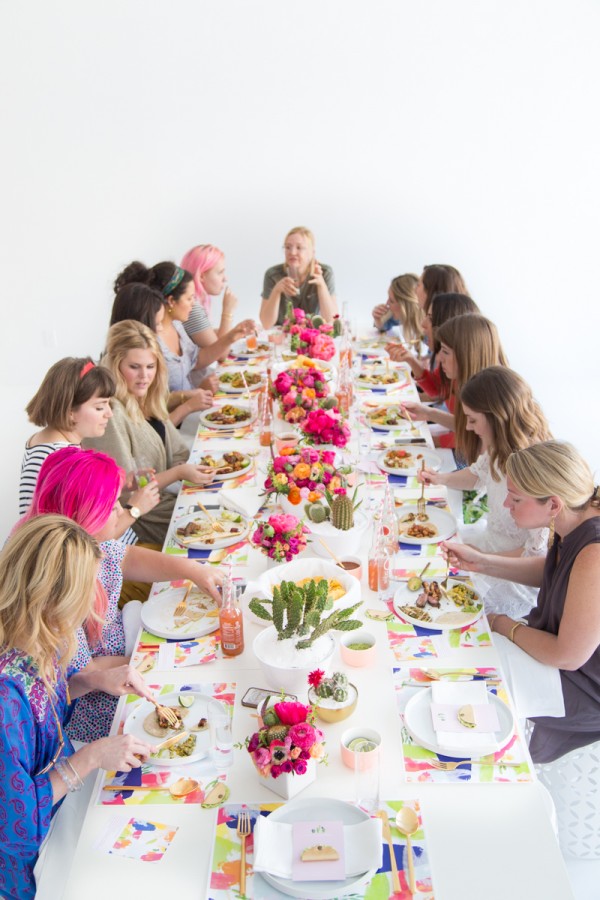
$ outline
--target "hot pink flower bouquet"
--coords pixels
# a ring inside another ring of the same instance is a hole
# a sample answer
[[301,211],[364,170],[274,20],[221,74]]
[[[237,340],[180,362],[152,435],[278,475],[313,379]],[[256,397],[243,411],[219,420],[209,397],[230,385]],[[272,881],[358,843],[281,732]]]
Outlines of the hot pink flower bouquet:
[[[324,333],[320,330],[315,328],[305,328],[299,330],[298,334],[292,334],[291,349],[298,350],[310,357],[327,361],[331,359],[335,355],[336,349],[334,341],[330,334]],[[332,326],[325,326],[329,328]]]
[[335,450],[321,450],[310,447],[290,449],[273,459],[268,468],[267,478],[264,483],[265,491],[269,494],[285,495],[293,505],[298,505],[303,501],[313,502],[324,499],[326,490],[332,491],[347,485],[346,477],[350,472],[350,466],[335,468]]
[[284,514],[270,516],[268,520],[257,523],[257,527],[252,536],[252,542],[265,554],[278,562],[289,561],[306,547],[307,543],[305,535],[309,533],[309,529],[305,526],[293,515]]
[[300,775],[306,774],[308,760],[322,761],[325,757],[323,733],[314,723],[315,719],[313,707],[298,702],[282,701],[267,709],[263,715],[263,724],[259,730],[246,739],[246,747],[258,772],[264,777],[270,776],[276,778],[285,773]]
[[329,389],[322,372],[314,368],[301,367],[288,369],[277,376],[273,385],[274,394],[279,398],[285,420],[291,423],[301,422],[306,416],[308,412],[318,406],[320,400],[328,397]]
[[334,410],[316,409],[308,413],[306,418],[301,424],[301,428],[308,443],[316,445],[321,444],[330,444],[337,447],[346,447],[351,435],[349,426],[344,422],[340,413]]

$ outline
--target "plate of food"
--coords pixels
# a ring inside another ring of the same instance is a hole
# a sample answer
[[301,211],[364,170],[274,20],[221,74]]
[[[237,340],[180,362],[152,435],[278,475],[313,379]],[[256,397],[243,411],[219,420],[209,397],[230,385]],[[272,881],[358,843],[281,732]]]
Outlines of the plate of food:
[[[509,743],[514,732],[514,716],[509,707],[495,694],[488,691],[487,699],[489,704],[495,708],[499,729],[491,733],[488,743],[480,742],[470,750],[467,739],[458,746],[441,742],[433,726],[432,709],[432,687],[421,690],[410,698],[406,705],[403,716],[406,729],[412,739],[419,745],[435,753],[462,759],[473,759],[499,752]],[[466,729],[470,727],[465,720]],[[467,710],[467,705],[461,709]]]
[[136,704],[125,721],[123,731],[149,743],[155,744],[174,736],[179,732],[187,733],[187,737],[182,737],[182,741],[166,749],[159,750],[156,755],[149,757],[148,763],[155,766],[175,766],[195,762],[208,755],[210,743],[207,713],[210,697],[196,692],[183,690],[179,693],[161,695],[157,698],[160,705],[169,708],[178,719],[178,727],[172,727],[163,714],[149,701],[143,700]]
[[144,627],[153,635],[169,639],[193,639],[213,632],[219,628],[219,610],[217,602],[207,593],[194,586],[188,595],[185,612],[175,617],[175,609],[186,593],[189,584],[185,583],[180,587],[169,587],[142,604],[141,617]]
[[237,369],[228,369],[222,372],[218,375],[219,389],[225,393],[240,394],[259,389],[263,380],[260,371],[241,368]]
[[234,428],[247,426],[253,422],[253,415],[248,405],[243,404],[226,404],[222,406],[216,406],[201,412],[199,416],[200,422],[206,427],[217,430],[230,430]]
[[371,357],[388,357],[388,353],[386,347],[387,341],[374,339],[366,339],[357,341],[357,346],[359,351],[362,356]]
[[420,514],[417,506],[402,506],[398,518],[399,541],[410,544],[435,544],[448,539],[454,535],[457,529],[457,522],[453,515],[447,510],[428,504],[426,508],[426,513]]
[[364,412],[367,423],[370,428],[390,431],[395,430],[404,430],[410,432],[419,430],[419,423],[414,423],[408,420],[402,411],[400,405],[396,404],[374,405],[368,404],[364,404]]
[[377,457],[377,464],[384,472],[394,475],[414,476],[420,471],[423,461],[428,468],[438,472],[441,467],[441,457],[434,451],[425,447],[396,447],[387,449]]
[[414,576],[401,584],[396,591],[393,600],[394,609],[401,618],[410,624],[441,631],[446,631],[471,625],[483,615],[483,602],[481,596],[470,586],[461,581],[457,581],[450,578],[446,590],[442,589],[440,583],[443,579],[424,579]]
[[175,524],[174,539],[181,546],[187,549],[196,549],[201,550],[226,548],[246,538],[249,532],[248,521],[238,513],[227,509],[219,509],[211,512],[210,520],[203,512],[189,514],[178,519]]
[[218,481],[224,481],[235,478],[248,472],[252,465],[252,460],[250,456],[236,451],[229,451],[218,455],[208,454],[201,456],[198,460],[198,465],[208,466],[214,469],[215,479]]
[[314,359],[300,354],[292,357],[289,362],[286,368],[291,369],[315,369],[323,373],[325,380],[329,381],[333,377],[334,371],[334,367],[330,361]]
[[406,383],[409,379],[407,372],[404,368],[389,367],[381,366],[371,366],[366,368],[357,375],[355,380],[357,384],[373,388],[388,389]]
[[256,348],[249,350],[245,338],[237,341],[231,346],[230,353],[231,356],[241,359],[251,359],[267,355],[270,353],[271,347],[270,343],[264,342],[258,342]]
[[[369,821],[369,814],[352,804],[333,798],[295,799],[282,805],[268,816],[272,824],[277,822],[289,825],[291,838],[291,826],[298,822],[341,822],[344,829]],[[339,881],[314,880],[300,881],[262,871],[261,876],[268,884],[287,896],[295,898],[314,898],[314,900],[329,900],[350,893],[354,896],[362,895],[360,887],[373,877],[381,863],[378,844],[376,859],[374,855],[372,868]],[[351,860],[346,860],[346,868],[353,866]]]

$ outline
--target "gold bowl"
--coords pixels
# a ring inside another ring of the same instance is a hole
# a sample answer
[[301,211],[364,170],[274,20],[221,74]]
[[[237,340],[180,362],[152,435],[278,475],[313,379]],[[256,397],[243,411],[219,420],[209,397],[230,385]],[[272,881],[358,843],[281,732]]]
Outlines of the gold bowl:
[[[333,724],[344,720],[350,716],[355,710],[358,702],[358,691],[354,684],[348,683],[349,695],[349,699],[343,704],[338,703],[333,706],[326,706],[320,705],[324,699],[318,697],[315,693],[313,688],[310,688],[308,694],[308,701],[314,708],[317,717],[325,722]],[[335,701],[328,700],[331,704]]]

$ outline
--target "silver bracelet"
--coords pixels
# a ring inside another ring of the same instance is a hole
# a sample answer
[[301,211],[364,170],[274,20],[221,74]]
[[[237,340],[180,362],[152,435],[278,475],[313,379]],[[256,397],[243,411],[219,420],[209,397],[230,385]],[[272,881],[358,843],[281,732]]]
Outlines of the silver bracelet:
[[[56,762],[54,768],[66,786],[69,792],[75,792],[81,789],[83,783],[78,775],[77,778],[79,783],[73,780],[69,771],[65,758],[61,757]],[[74,771],[72,765],[71,767],[72,771]]]

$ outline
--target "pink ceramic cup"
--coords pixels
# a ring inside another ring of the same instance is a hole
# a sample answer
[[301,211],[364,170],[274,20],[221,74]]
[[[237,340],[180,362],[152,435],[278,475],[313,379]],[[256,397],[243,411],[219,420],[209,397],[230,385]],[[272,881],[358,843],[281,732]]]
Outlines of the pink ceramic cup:
[[279,456],[283,448],[295,448],[298,444],[299,440],[299,436],[296,432],[285,432],[275,435],[275,444],[276,452]]
[[[360,630],[347,633],[340,639],[340,652],[342,660],[347,664],[354,667],[362,667],[370,665],[374,662],[376,655],[376,639],[373,633],[365,630]],[[369,648],[359,649],[354,649],[349,646],[353,644],[369,644]]]
[[373,760],[379,756],[380,751],[381,737],[379,733],[371,728],[351,728],[344,731],[341,737],[341,754],[343,763],[349,768],[355,770],[355,761],[359,751],[354,751],[349,749],[349,745],[354,741],[362,738],[375,744],[376,746],[374,750],[366,751],[366,757],[371,756]]

